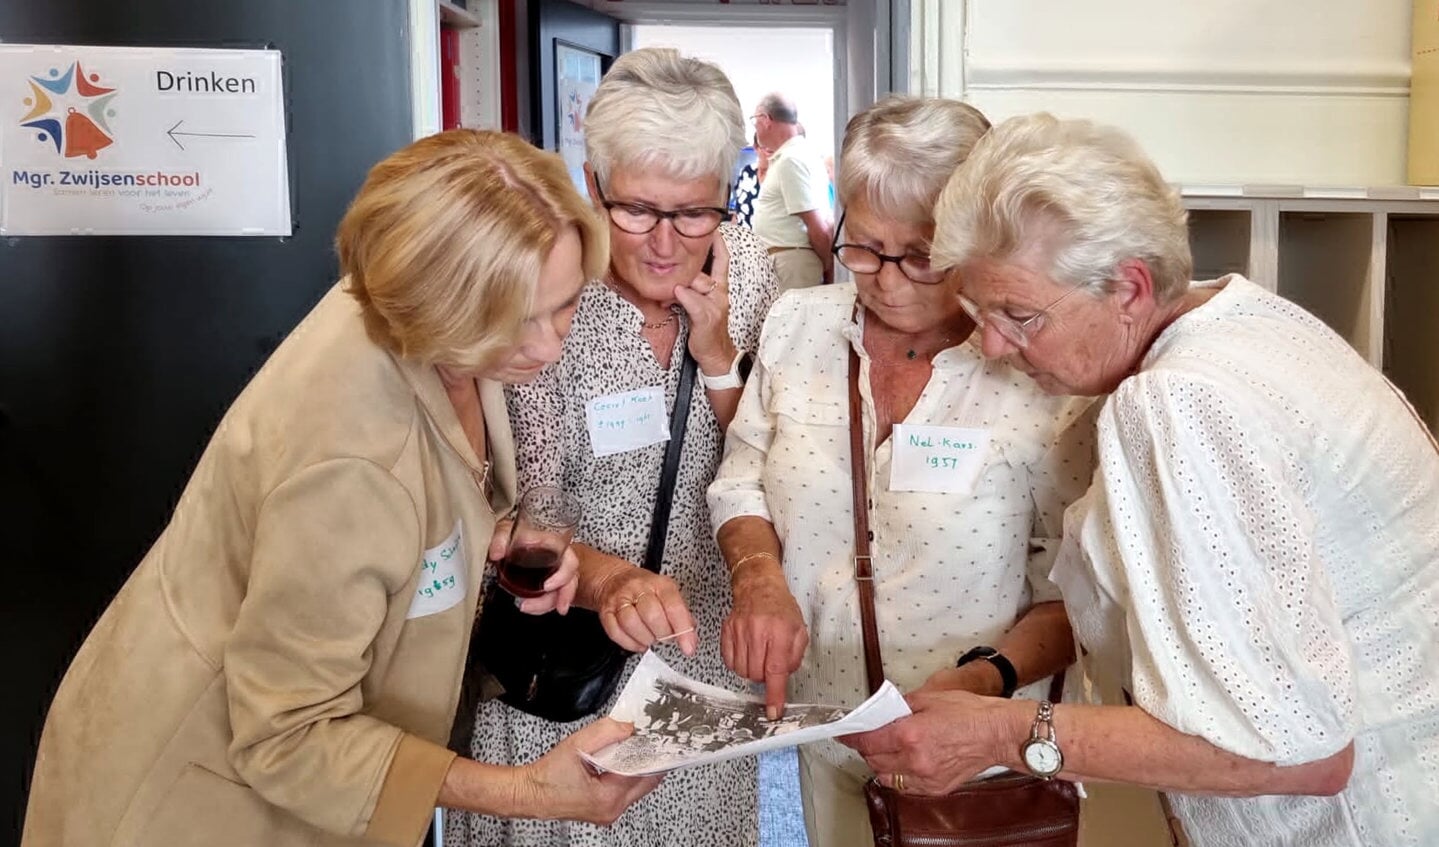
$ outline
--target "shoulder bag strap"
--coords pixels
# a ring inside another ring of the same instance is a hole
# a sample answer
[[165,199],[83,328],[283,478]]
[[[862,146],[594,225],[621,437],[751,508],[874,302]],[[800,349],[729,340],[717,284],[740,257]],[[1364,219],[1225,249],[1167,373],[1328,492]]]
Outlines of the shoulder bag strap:
[[665,548],[675,486],[691,403],[697,363],[685,349],[671,422],[670,438],[667,446],[652,521],[647,551],[643,565],[646,569],[656,573],[660,572]]
[[849,417],[855,553],[854,558],[854,575],[857,582],[867,681],[872,694],[885,682],[874,605],[873,569],[871,556],[867,483],[867,469],[863,431],[863,414],[859,388],[860,361],[857,353],[851,346],[849,365]]

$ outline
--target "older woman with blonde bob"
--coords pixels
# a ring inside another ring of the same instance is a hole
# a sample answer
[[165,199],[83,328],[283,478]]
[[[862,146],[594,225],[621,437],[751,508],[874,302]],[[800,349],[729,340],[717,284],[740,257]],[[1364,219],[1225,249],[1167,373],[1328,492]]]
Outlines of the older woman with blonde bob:
[[[968,341],[975,325],[959,305],[957,279],[941,272],[929,259],[933,204],[946,180],[990,126],[981,113],[955,100],[892,97],[855,116],[847,125],[837,183],[845,211],[833,253],[855,275],[855,283],[786,292],[768,317],[752,381],[730,430],[725,461],[708,496],[732,582],[735,609],[723,627],[723,654],[739,675],[764,684],[772,715],[782,710],[789,682],[798,700],[855,706],[868,696],[856,575],[850,426],[862,429],[878,637],[886,676],[905,689],[936,692],[958,689],[990,694],[1035,693],[1072,659],[1072,637],[1055,589],[1044,580],[1064,505],[1088,477],[1087,451],[1060,438],[1083,405],[1047,397],[1005,363],[985,361]],[[871,773],[860,758],[839,744],[825,743],[800,750],[801,782],[811,844],[872,846],[873,837],[861,788]],[[924,446],[944,439],[980,445],[962,458]],[[847,405],[852,377],[857,380],[862,420],[851,420]]]
[[[626,650],[662,649],[673,667],[692,678],[735,690],[743,685],[725,666],[718,650],[720,625],[729,609],[729,592],[703,495],[719,463],[724,432],[735,410],[747,370],[743,361],[756,346],[762,321],[777,290],[768,256],[752,233],[727,222],[727,189],[743,139],[743,113],[727,78],[716,66],[665,49],[641,49],[620,57],[601,81],[585,119],[589,195],[609,223],[611,259],[586,288],[562,357],[535,382],[511,392],[519,474],[525,485],[549,483],[574,493],[585,506],[576,535],[582,577],[581,602],[598,613],[604,633]],[[610,827],[511,821],[479,816],[456,818],[449,834],[455,843],[559,845],[754,845],[758,840],[756,761],[751,758],[673,773],[660,789]],[[492,699],[479,707],[471,749],[478,760],[523,762],[547,750],[572,730]],[[668,526],[651,526],[680,378],[687,356],[697,364]],[[590,425],[599,412],[637,397],[663,402],[662,424],[638,435]],[[660,573],[641,567],[652,532],[666,534]]]
[[[375,166],[340,226],[338,245],[343,277],[283,343],[223,418],[164,532],[85,641],[51,706],[38,754],[22,843],[28,847],[71,845],[387,845],[414,847],[438,805],[503,814],[610,821],[655,782],[592,776],[577,754],[623,738],[629,730],[613,722],[587,728],[528,766],[507,768],[457,758],[446,749],[487,555],[504,555],[505,535],[491,539],[497,518],[515,499],[514,452],[500,383],[526,381],[558,357],[583,281],[607,261],[606,233],[570,184],[562,162],[510,135],[459,130],[418,141]],[[573,553],[526,611],[566,610],[576,591]]]
[[1181,198],[1132,140],[1112,128],[1038,115],[1014,119],[993,130],[955,174],[939,203],[934,261],[959,269],[967,308],[982,326],[982,349],[992,360],[1009,360],[1049,392],[1106,397],[1098,417],[1099,466],[1089,491],[1067,516],[1064,545],[1053,572],[1092,674],[1129,692],[1134,705],[1020,704],[955,691],[914,702],[916,715],[854,742],[876,769],[905,773],[908,790],[940,793],[996,762],[1051,778],[1135,783],[1167,792],[1176,819],[1195,845],[1425,845],[1439,842],[1439,449],[1399,392],[1314,315],[1237,275],[1194,284]]

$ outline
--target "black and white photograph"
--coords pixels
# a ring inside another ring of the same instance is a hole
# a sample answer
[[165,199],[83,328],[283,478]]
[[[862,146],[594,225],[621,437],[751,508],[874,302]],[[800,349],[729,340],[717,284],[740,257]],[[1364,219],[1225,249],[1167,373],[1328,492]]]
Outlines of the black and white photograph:
[[646,655],[619,698],[610,717],[634,723],[634,735],[590,757],[592,763],[608,771],[629,774],[654,773],[796,745],[878,726],[909,713],[901,695],[889,685],[853,711],[835,705],[787,704],[783,717],[767,720],[763,700],[750,694],[731,692],[680,676],[653,653]]

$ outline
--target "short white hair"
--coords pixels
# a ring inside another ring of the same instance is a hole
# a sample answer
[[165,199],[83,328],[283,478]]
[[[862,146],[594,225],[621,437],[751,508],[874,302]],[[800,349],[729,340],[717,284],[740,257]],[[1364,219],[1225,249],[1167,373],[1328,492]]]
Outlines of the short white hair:
[[890,95],[852,117],[846,128],[837,178],[837,197],[844,207],[860,203],[877,215],[905,222],[927,224],[933,221],[935,202],[949,177],[991,125],[980,111],[960,101],[942,98]]
[[715,64],[684,56],[673,48],[642,48],[620,56],[604,76],[588,106],[584,126],[587,159],[601,180],[607,180],[614,168],[654,169],[679,181],[715,176],[722,186],[729,184],[741,148],[746,145],[743,113],[728,77]]
[[1193,262],[1188,240],[1187,214],[1177,189],[1169,185],[1135,141],[1121,130],[1083,120],[1064,120],[1042,113],[1008,119],[987,133],[945,186],[936,207],[936,231],[930,258],[939,267],[956,267],[976,259],[1012,260],[1020,254],[1049,256],[1049,267],[1040,269],[1060,283],[1106,291],[1117,267],[1126,260],[1141,259],[1150,267],[1158,301],[1167,303],[1182,294],[1190,282]]

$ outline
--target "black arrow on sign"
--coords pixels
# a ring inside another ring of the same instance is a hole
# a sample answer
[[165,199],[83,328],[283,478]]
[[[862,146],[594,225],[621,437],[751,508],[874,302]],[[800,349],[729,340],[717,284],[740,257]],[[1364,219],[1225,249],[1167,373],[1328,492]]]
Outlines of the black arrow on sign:
[[215,138],[253,138],[256,136],[249,134],[224,134],[218,133],[184,132],[178,131],[184,121],[182,119],[169,129],[166,133],[177,146],[182,150],[186,150],[177,137],[178,136],[204,137]]

